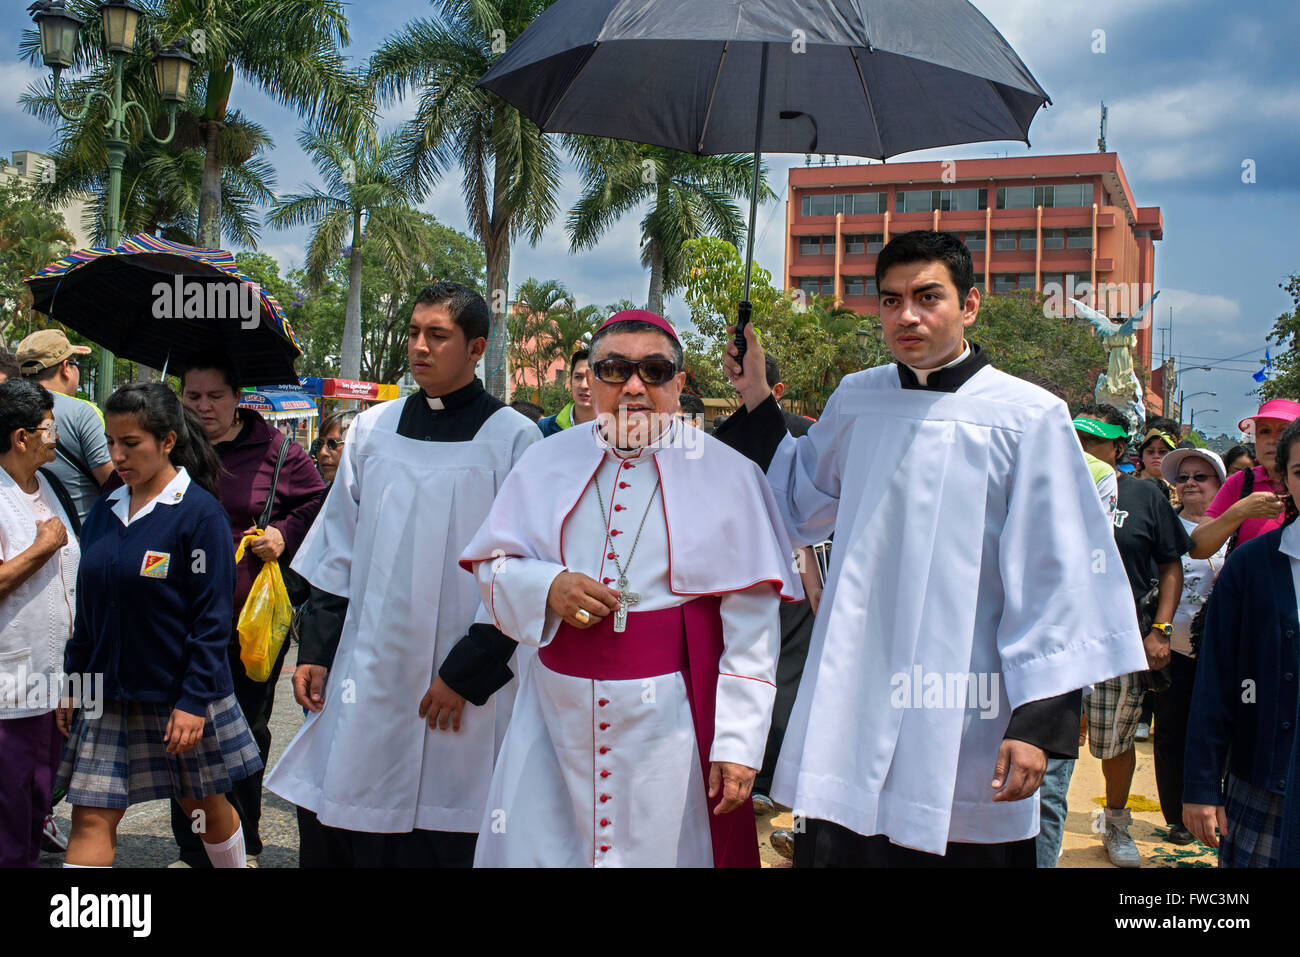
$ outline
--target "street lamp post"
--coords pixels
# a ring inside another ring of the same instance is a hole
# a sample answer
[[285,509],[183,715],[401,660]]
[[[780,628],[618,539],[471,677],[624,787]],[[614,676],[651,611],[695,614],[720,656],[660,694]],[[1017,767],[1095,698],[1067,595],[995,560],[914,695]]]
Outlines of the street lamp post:
[[1194,424],[1195,416],[1198,411],[1206,414],[1214,412],[1218,412],[1221,410],[1215,409],[1203,409],[1201,410],[1192,410],[1190,415],[1189,430],[1194,430]]
[[[40,0],[31,8],[40,33],[42,56],[46,66],[53,70],[52,99],[60,115],[71,123],[79,122],[86,117],[94,99],[103,99],[108,107],[105,141],[108,158],[109,178],[107,196],[107,245],[111,248],[118,246],[122,227],[120,204],[121,176],[129,143],[125,137],[125,124],[129,110],[133,107],[146,117],[145,133],[160,146],[171,142],[175,132],[177,107],[186,97],[193,58],[183,50],[181,41],[163,49],[155,42],[154,71],[159,93],[168,106],[169,130],[164,139],[153,134],[144,106],[134,101],[123,102],[123,75],[125,58],[134,51],[137,30],[143,10],[130,0],[105,0],[97,6],[102,20],[104,39],[112,64],[112,93],[94,89],[86,94],[80,111],[67,110],[59,100],[59,81],[62,70],[73,66],[78,37],[83,20],[66,9],[63,0]],[[101,345],[100,365],[96,383],[96,398],[102,406],[112,392],[114,355]]]

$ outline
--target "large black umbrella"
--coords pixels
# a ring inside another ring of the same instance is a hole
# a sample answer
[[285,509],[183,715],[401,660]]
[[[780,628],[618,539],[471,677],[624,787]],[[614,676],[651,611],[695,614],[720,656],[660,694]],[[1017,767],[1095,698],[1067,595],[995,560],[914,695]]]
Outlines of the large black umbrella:
[[[504,53],[479,83],[514,105],[543,130],[626,139],[702,155],[754,151],[755,165],[746,256],[746,301],[752,264],[759,156],[763,152],[821,152],[881,159],[915,150],[981,141],[1026,140],[1036,110],[1051,100],[1002,36],[968,0],[557,0]],[[741,302],[740,330],[749,317],[749,302]]]
[[145,233],[125,239],[117,248],[77,250],[25,280],[33,295],[34,308],[93,340],[116,355],[163,370],[190,352],[228,354],[242,381],[250,385],[298,381],[293,362],[302,352],[277,300],[237,268],[230,252],[186,246]]

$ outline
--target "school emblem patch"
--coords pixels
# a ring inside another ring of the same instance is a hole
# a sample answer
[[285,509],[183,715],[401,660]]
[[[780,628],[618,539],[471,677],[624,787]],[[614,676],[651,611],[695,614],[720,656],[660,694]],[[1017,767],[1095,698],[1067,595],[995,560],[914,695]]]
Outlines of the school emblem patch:
[[167,578],[170,557],[169,553],[147,551],[144,556],[140,572],[142,576],[160,579]]

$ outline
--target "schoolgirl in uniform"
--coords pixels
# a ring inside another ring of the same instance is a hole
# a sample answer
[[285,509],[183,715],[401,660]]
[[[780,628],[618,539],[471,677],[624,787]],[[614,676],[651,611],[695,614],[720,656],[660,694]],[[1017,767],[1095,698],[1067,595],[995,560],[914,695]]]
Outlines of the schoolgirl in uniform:
[[67,675],[103,673],[103,710],[84,701],[80,711],[66,698],[59,709],[59,729],[70,736],[57,779],[74,810],[65,867],[105,867],[113,865],[118,824],[129,805],[175,796],[189,814],[214,867],[245,867],[243,834],[237,813],[224,796],[233,783],[261,769],[257,747],[234,697],[226,650],[231,632],[234,559],[228,519],[216,497],[219,462],[196,416],[162,383],[138,383],[118,388],[105,405],[105,426],[112,463],[125,484],[96,502],[83,525],[75,626],[63,661]]

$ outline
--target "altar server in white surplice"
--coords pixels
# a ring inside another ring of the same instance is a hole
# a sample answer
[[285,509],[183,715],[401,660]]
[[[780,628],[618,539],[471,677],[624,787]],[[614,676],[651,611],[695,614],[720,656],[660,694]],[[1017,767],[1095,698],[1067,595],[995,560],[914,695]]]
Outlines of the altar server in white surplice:
[[731,354],[725,369],[746,403],[717,435],[762,465],[795,543],[819,542],[834,533],[831,564],[806,665],[775,775],[773,796],[806,818],[795,836],[795,866],[1034,866],[1039,814],[1037,791],[1048,756],[1076,757],[1082,686],[1147,667],[1126,576],[1064,403],[1042,389],[998,371],[963,332],[976,321],[980,300],[967,247],[946,232],[916,232],[899,235],[880,252],[876,267],[884,338],[898,362],[846,376],[805,438],[781,437],[779,410],[768,394],[761,352],[750,328],[743,374]]
[[669,322],[654,313],[633,309],[610,317],[589,346],[593,401],[599,420],[558,433],[528,452],[508,478],[486,522],[462,555],[462,565],[475,571],[489,618],[516,641],[541,648],[525,675],[493,778],[475,859],[475,866],[759,866],[750,790],[763,756],[774,695],[781,597],[801,597],[780,515],[759,469],[745,458],[675,419],[683,376],[681,345]]
[[473,371],[485,348],[490,318],[483,298],[464,286],[442,281],[425,289],[416,300],[410,322],[408,348],[413,377],[421,388],[404,401],[393,401],[360,413],[349,430],[337,473],[322,510],[291,566],[313,585],[294,682],[296,700],[312,712],[266,780],[266,787],[299,806],[302,866],[469,866],[496,754],[516,688],[506,663],[515,645],[477,615],[482,609],[474,582],[455,561],[483,520],[511,468],[540,436],[532,422],[485,392]]

